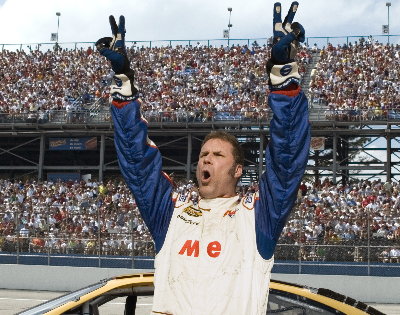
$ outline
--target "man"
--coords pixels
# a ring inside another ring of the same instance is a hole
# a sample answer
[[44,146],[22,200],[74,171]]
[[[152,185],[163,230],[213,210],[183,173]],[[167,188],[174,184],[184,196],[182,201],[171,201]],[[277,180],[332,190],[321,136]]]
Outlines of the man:
[[155,290],[152,314],[194,315],[215,314],[266,314],[269,282],[273,261],[273,253],[280,234],[297,195],[297,191],[306,166],[310,139],[306,98],[299,88],[299,76],[294,59],[297,41],[304,41],[304,30],[300,24],[292,22],[299,3],[293,2],[285,21],[281,22],[281,7],[279,3],[274,4],[274,31],[275,43],[267,68],[272,92],[268,101],[275,114],[270,126],[271,138],[266,153],[266,172],[260,177],[259,192],[240,198],[236,193],[236,185],[242,173],[244,160],[243,153],[235,137],[223,132],[210,133],[205,139],[201,149],[196,174],[200,197],[194,201],[190,192],[173,193],[173,187],[168,177],[161,170],[161,155],[154,143],[147,137],[147,123],[141,116],[137,89],[133,84],[134,74],[129,65],[124,46],[125,21],[122,15],[118,26],[111,15],[110,20],[113,37],[103,38],[96,43],[98,50],[110,61],[115,74],[111,87],[112,103],[111,109],[115,128],[115,143],[122,174],[133,194],[142,216],[154,239],[156,248],[155,270]]

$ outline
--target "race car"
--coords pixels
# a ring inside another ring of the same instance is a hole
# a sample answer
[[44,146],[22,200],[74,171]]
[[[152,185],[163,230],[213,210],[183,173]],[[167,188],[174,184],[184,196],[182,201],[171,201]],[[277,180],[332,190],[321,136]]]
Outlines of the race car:
[[[154,291],[154,274],[149,273],[119,276],[104,280],[89,286],[56,298],[19,313],[21,315],[33,315],[46,314],[50,315],[61,314],[73,314],[77,315],[90,314],[96,315],[103,313],[98,310],[108,303],[118,298],[121,302],[124,314],[135,314],[137,303],[137,298],[143,296],[152,296]],[[270,285],[270,290],[267,314],[289,314],[293,315],[302,314],[350,314],[354,315],[361,314],[366,314],[379,315],[383,313],[366,304],[327,289],[317,289],[285,282],[271,280]]]

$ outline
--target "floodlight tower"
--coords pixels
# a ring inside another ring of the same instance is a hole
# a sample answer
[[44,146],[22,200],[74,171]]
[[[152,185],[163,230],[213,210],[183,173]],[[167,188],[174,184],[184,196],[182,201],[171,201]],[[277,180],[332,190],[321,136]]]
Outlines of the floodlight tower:
[[387,40],[389,45],[390,39],[390,30],[389,17],[391,2],[386,2],[386,5],[388,9],[387,20],[388,30],[387,34],[388,32],[388,38]]
[[228,46],[229,48],[230,34],[230,28],[233,26],[230,21],[231,19],[231,15],[232,9],[233,8],[229,7],[227,9],[229,13],[228,29]]
[[58,18],[57,27],[57,37],[56,35],[57,39],[56,42],[58,45],[59,37],[59,21],[61,13],[60,12],[56,12],[57,20]]

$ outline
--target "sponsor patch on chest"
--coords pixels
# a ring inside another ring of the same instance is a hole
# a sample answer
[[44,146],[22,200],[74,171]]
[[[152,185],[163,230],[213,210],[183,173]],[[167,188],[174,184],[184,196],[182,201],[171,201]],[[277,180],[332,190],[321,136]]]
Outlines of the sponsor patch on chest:
[[199,225],[199,222],[197,222],[191,219],[189,219],[184,216],[180,214],[178,214],[177,218],[181,219],[182,220],[186,223],[195,225]]
[[228,210],[224,213],[223,217],[230,216],[228,217],[233,218],[238,210],[237,208],[233,210]]
[[192,206],[190,206],[186,207],[183,211],[183,213],[185,213],[190,216],[194,217],[198,217],[202,216],[202,212],[201,210],[196,208]]
[[189,205],[182,210],[182,212],[177,215],[177,218],[184,221],[186,223],[194,225],[199,225],[202,216],[202,212],[201,210],[196,208],[192,205]]

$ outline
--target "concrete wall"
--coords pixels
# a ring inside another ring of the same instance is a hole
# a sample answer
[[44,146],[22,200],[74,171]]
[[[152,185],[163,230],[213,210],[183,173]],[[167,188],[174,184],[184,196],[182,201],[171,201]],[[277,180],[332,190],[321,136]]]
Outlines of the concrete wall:
[[[97,282],[102,279],[109,278],[118,275],[145,272],[150,272],[153,270],[139,270],[111,268],[73,267],[43,266],[13,265],[6,265],[0,265],[0,288],[7,289],[41,290],[54,291],[69,291],[78,289]],[[277,274],[272,274],[273,279],[295,283],[317,288],[321,287],[333,290],[337,292],[351,297],[364,302],[385,303],[400,303],[400,297],[399,293],[400,287],[400,277],[384,277],[317,275]]]
[[27,265],[11,265],[0,264],[0,288],[7,289],[45,290],[46,291],[73,291],[97,282],[103,279],[110,278],[119,275],[147,272],[152,272],[155,270],[147,270],[116,268],[75,267],[57,266]]

